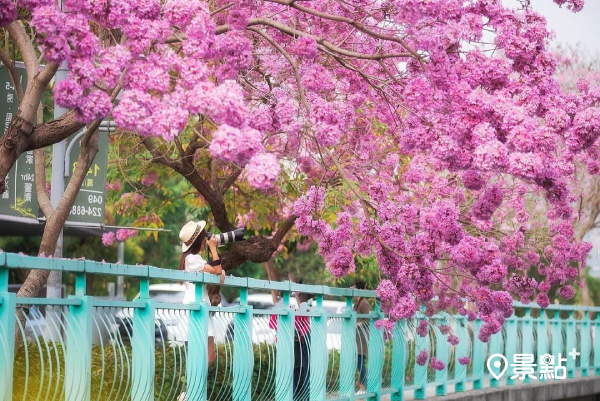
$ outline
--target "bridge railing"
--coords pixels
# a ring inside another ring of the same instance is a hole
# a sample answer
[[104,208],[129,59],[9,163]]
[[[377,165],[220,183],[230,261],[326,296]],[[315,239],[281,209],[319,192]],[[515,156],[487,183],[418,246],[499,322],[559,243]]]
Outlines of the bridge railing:
[[[563,356],[574,348],[581,354],[576,360],[567,359],[567,377],[600,373],[600,351],[594,337],[599,321],[591,319],[600,309],[552,306],[547,310],[516,304],[516,315],[486,344],[476,339],[481,321],[443,314],[428,318],[428,334],[423,338],[415,332],[423,314],[412,320],[399,322],[389,328],[380,328],[374,323],[382,318],[375,292],[369,291],[227,277],[224,285],[239,290],[239,305],[214,307],[204,303],[183,304],[172,299],[165,287],[152,286],[152,282],[195,283],[196,299],[202,299],[203,284],[218,284],[219,277],[207,274],[183,272],[147,266],[110,264],[91,261],[41,258],[0,252],[0,401],[17,400],[177,400],[378,400],[388,396],[393,400],[403,400],[405,392],[414,391],[414,398],[421,399],[433,392],[438,395],[477,388],[514,384],[511,366],[501,380],[491,379],[486,364],[489,354],[501,353],[512,363],[513,354],[530,353],[537,357],[546,353]],[[63,299],[17,298],[7,290],[10,269],[37,269],[58,270],[75,276],[75,293]],[[91,274],[133,277],[139,279],[139,295],[133,302],[97,299],[86,294],[86,278]],[[249,302],[249,293],[279,291],[284,302],[278,307]],[[374,307],[371,313],[359,316],[352,307],[358,296],[368,298]],[[313,306],[294,306],[292,294],[297,291],[314,295]],[[418,355],[425,352],[444,364],[435,370]],[[214,361],[209,362],[208,335],[215,339]],[[365,359],[366,375],[362,381],[357,364],[358,358]],[[460,338],[458,345],[448,338],[453,334]]]

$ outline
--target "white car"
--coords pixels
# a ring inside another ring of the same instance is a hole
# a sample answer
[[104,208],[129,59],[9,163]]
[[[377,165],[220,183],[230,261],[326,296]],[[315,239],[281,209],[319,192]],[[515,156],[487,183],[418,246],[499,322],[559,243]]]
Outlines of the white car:
[[[156,336],[157,343],[161,342],[180,345],[188,340],[188,319],[189,311],[158,308],[156,312],[157,325]],[[149,288],[150,298],[159,303],[182,304],[186,288],[185,284],[152,284]],[[213,312],[211,316],[211,327],[216,342],[220,343],[233,341],[234,333],[234,313],[228,312]],[[276,332],[270,325],[271,315],[267,314],[253,315],[252,332],[252,343],[266,343],[273,344],[276,340]],[[255,309],[262,310],[270,310],[283,306],[280,299],[275,305],[271,293],[254,293],[247,296],[247,303]],[[327,323],[327,346],[329,350],[341,348],[341,320],[330,316]],[[122,337],[131,337],[131,322],[132,309],[124,309],[116,315],[117,326],[113,330],[120,330]],[[339,301],[323,300],[323,308],[329,313],[343,313],[346,309],[346,303]],[[290,306],[297,307],[296,297],[291,296],[290,301]],[[228,306],[239,305],[239,298],[232,303],[218,306]],[[316,306],[316,301],[311,301],[311,307]]]
[[[188,324],[189,310],[184,310],[168,309],[158,307],[155,312],[156,318],[156,343],[167,343],[179,345],[185,343],[188,339]],[[149,297],[158,303],[165,303],[179,305],[183,304],[186,288],[185,284],[168,283],[170,284],[151,284],[149,287]],[[132,334],[132,308],[128,308],[120,311],[115,315],[115,324],[113,328],[113,333],[117,331],[121,332],[121,339],[125,341],[129,340]],[[212,323],[216,341],[221,342],[225,341],[227,332],[228,323],[228,319],[223,319],[221,311],[213,314]],[[140,298],[138,293],[133,300]]]

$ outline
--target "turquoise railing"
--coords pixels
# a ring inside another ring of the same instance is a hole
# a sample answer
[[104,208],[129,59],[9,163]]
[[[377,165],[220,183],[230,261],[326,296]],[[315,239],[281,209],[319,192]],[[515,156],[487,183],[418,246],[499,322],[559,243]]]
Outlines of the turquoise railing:
[[[234,306],[214,307],[201,303],[165,302],[164,291],[152,291],[151,281],[218,284],[217,276],[141,266],[111,264],[89,261],[30,257],[0,252],[0,400],[59,400],[76,401],[99,400],[220,400],[402,400],[410,390],[417,399],[459,391],[514,384],[511,367],[499,381],[491,377],[486,366],[488,355],[503,353],[511,364],[514,353],[531,353],[537,357],[548,352],[556,357],[576,349],[580,354],[576,360],[568,358],[566,364],[568,378],[600,373],[600,342],[594,340],[600,321],[596,316],[600,309],[552,305],[547,310],[515,303],[515,314],[487,344],[477,340],[480,320],[468,321],[465,317],[440,314],[429,318],[429,335],[421,338],[414,333],[419,319],[398,322],[392,329],[378,329],[374,323],[385,316],[378,310],[376,292],[231,277],[227,277],[224,285],[239,289],[240,303]],[[17,298],[7,290],[10,269],[39,269],[58,270],[75,276],[75,293],[63,299]],[[100,299],[86,295],[86,278],[88,274],[121,275],[139,279],[139,297],[130,302]],[[283,304],[278,309],[252,303],[250,293],[273,291],[282,293]],[[314,294],[315,304],[311,307],[289,308],[293,291]],[[423,350],[445,363],[444,370],[435,370],[418,364],[415,357]],[[374,311],[365,315],[358,315],[351,307],[359,296],[371,299]],[[366,386],[361,387],[357,366],[358,354],[366,354]],[[452,346],[439,328],[449,325],[461,342]],[[208,332],[214,336],[215,360],[209,363]],[[306,350],[298,352],[295,339],[308,333]],[[305,366],[301,378],[294,377],[294,364]],[[195,285],[196,299],[201,299],[203,285]],[[356,336],[368,338],[366,350]],[[21,322],[16,311],[25,317]]]

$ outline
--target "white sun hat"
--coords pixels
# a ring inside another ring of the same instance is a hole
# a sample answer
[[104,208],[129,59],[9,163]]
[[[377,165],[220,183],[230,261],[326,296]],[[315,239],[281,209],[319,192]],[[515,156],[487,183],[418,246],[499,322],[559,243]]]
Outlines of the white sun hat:
[[182,252],[186,252],[191,246],[198,237],[206,225],[206,221],[199,221],[197,222],[191,221],[186,223],[183,227],[180,232],[179,237],[182,242]]

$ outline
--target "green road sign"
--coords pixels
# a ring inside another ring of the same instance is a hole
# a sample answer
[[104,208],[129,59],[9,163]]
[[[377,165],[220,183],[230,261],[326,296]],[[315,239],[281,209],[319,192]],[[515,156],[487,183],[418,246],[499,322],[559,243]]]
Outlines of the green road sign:
[[[108,133],[103,130],[100,134],[98,148],[98,152],[91,166],[78,194],[69,216],[67,222],[72,222],[94,224],[98,225],[104,224],[106,191]],[[80,151],[80,144],[81,138],[74,137],[68,139],[67,144],[67,151],[70,155],[69,171],[69,177],[65,177],[65,189],[75,168]],[[70,145],[74,138],[76,142]]]
[[[99,150],[77,196],[66,225],[70,222],[94,225],[100,225],[104,223],[105,202],[105,190],[107,161],[108,133],[101,131],[99,141]],[[29,151],[19,157],[18,161],[10,171],[6,179],[7,190],[0,197],[0,215],[37,218],[39,214],[39,205],[37,199],[35,187],[35,172],[33,151]],[[0,63],[0,117],[3,128],[0,132],[5,133],[18,108],[18,102],[16,92],[11,83],[8,70]],[[81,137],[76,134],[67,139],[67,147],[70,158],[70,165],[68,169],[68,175],[65,179],[65,189],[68,183],[76,164],[80,150],[80,141]],[[26,86],[26,73],[22,63],[17,63],[17,68],[24,90]],[[69,146],[73,140],[77,141]]]
[[[37,218],[39,211],[35,187],[35,173],[33,151],[29,151],[21,155],[6,177],[6,191],[0,195],[0,215],[7,215],[11,216]],[[18,108],[18,101],[16,92],[11,82],[8,70],[4,65],[0,65],[0,116],[2,127],[0,136],[6,132]],[[27,79],[24,67],[21,63],[17,63],[17,71],[19,75],[23,89],[25,89]]]

